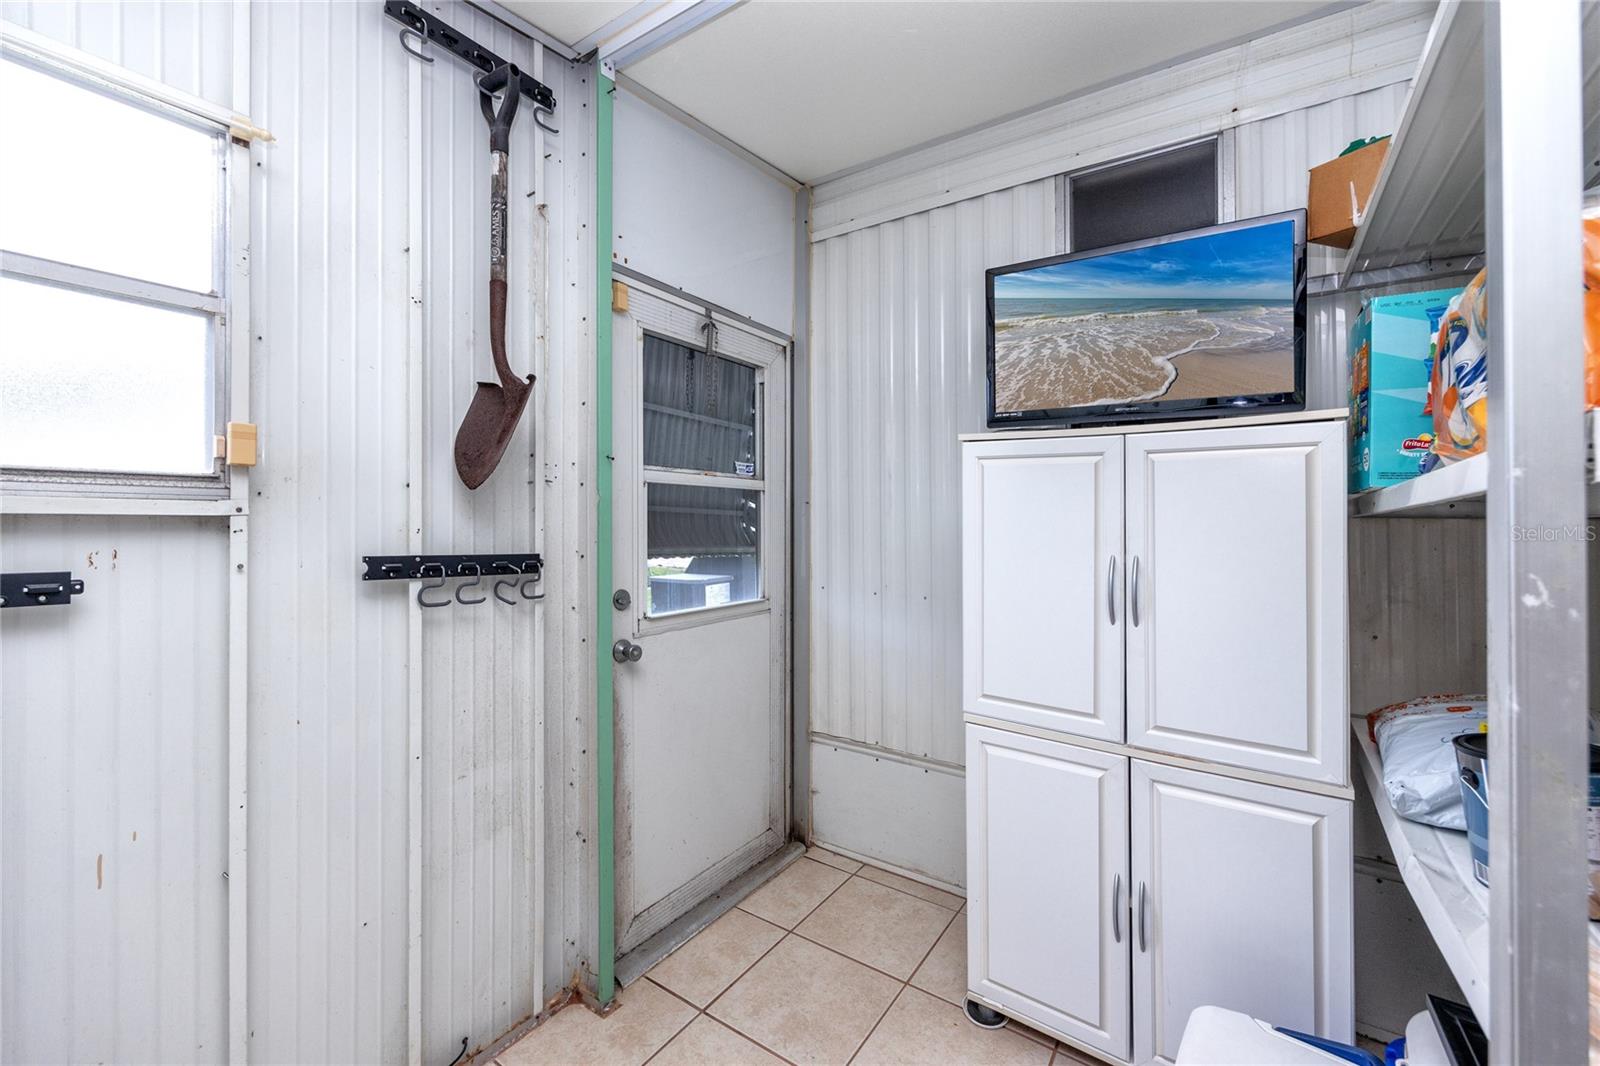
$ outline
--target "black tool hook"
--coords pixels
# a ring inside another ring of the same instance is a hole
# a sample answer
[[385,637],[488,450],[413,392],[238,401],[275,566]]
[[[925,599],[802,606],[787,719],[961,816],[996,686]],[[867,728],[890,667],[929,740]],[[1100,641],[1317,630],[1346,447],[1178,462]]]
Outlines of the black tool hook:
[[[516,584],[515,580],[511,578],[502,578],[495,581],[493,587],[493,594],[497,600],[515,607],[517,601],[502,590]],[[516,575],[520,573],[517,567],[507,562],[495,562],[492,567],[495,573]]]
[[541,129],[550,134],[558,135],[561,130],[546,123],[541,116],[546,115],[554,116],[554,111],[541,105],[536,105],[531,117],[533,122]]
[[[425,577],[436,576],[438,580],[433,583],[419,586],[416,597],[418,604],[425,608],[436,608],[449,606],[452,600],[448,599],[441,602],[431,602],[423,595],[427,590],[443,588],[448,584],[443,565],[439,564],[424,564],[421,568],[421,575]],[[437,571],[436,575],[429,571]]]
[[[420,31],[407,28],[400,31],[399,35],[402,48],[412,57],[428,64],[434,63],[434,58],[425,54],[423,50],[427,42],[425,37]],[[418,45],[415,49],[407,42],[412,38],[416,39]]]
[[466,605],[474,605],[484,603],[488,597],[484,595],[474,598],[466,597],[461,594],[468,589],[479,586],[482,581],[482,567],[476,563],[462,563],[458,568],[459,573],[463,575],[470,573],[474,575],[471,581],[462,583],[456,588],[455,597],[457,602]]
[[546,594],[529,595],[528,590],[536,586],[542,580],[542,571],[538,564],[528,564],[525,573],[531,573],[532,576],[524,579],[519,588],[519,594],[524,600],[536,601],[544,599]]

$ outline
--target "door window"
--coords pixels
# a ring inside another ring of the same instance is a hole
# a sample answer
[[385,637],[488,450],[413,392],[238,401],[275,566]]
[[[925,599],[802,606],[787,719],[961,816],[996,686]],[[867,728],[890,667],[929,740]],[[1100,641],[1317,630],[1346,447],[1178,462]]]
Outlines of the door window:
[[643,346],[642,410],[647,569],[646,615],[654,617],[757,600],[763,597],[760,537],[764,483],[760,466],[762,373],[758,367],[646,333]]

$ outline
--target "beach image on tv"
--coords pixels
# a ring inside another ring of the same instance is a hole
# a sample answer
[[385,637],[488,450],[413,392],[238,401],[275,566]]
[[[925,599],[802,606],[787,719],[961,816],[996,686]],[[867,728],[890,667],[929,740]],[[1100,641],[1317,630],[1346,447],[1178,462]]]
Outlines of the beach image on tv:
[[996,413],[1102,405],[1285,393],[1294,389],[1294,222],[1287,220],[995,276],[994,281],[995,353],[994,389]]

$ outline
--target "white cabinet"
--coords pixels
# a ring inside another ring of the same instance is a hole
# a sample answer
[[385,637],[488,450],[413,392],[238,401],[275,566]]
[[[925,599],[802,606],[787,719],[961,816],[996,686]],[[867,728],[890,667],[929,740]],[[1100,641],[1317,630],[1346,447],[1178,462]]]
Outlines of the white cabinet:
[[1126,529],[1130,624],[1127,635],[1127,741],[1134,746],[1340,785],[1347,782],[1345,430],[1341,422],[1302,423],[1131,435],[1126,440]]
[[1209,1003],[1338,1040],[1353,1037],[1351,801],[1347,798],[1346,572],[1343,421],[1316,418],[1036,436],[990,435],[963,443],[963,707],[966,714],[969,990],[975,1001],[1122,1061],[1171,1062],[1192,1008]]
[[1127,811],[1128,761],[1125,757],[978,726],[967,726],[969,988],[1003,1009],[1124,1060],[1129,1050],[1128,820]]
[[1172,1062],[1191,1009],[1208,1004],[1237,1010],[1281,1026],[1353,1043],[1353,973],[1351,801],[1135,760],[1132,764],[1131,819],[1132,832],[1134,1061]]
[[1123,440],[1119,435],[978,442],[963,447],[963,699],[966,712],[1102,740],[1123,740],[1123,648],[1120,576],[1123,534]]

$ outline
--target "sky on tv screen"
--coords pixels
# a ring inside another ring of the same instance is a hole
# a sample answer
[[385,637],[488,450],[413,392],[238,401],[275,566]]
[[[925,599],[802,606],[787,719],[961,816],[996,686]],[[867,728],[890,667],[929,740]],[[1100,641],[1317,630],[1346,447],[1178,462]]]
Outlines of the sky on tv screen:
[[995,298],[1011,300],[1087,299],[1100,300],[1190,300],[1194,299],[1288,301],[1293,299],[1294,257],[1294,222],[1286,220],[996,276],[994,280]]

